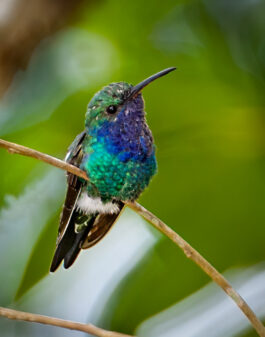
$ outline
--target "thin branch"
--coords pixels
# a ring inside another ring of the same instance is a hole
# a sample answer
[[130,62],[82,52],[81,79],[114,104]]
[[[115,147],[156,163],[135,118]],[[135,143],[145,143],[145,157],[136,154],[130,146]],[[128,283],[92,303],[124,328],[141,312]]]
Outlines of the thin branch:
[[259,335],[263,337],[265,336],[265,328],[260,320],[256,316],[255,314],[242,297],[236,292],[225,278],[197,251],[179,235],[153,214],[149,211],[139,204],[135,202],[127,202],[127,205],[145,219],[153,226],[158,230],[165,235],[172,241],[181,248],[186,256],[197,264],[206,274],[226,292],[228,296],[230,296],[247,317]]
[[26,321],[59,327],[88,333],[100,337],[133,337],[130,335],[110,331],[102,329],[91,324],[85,324],[77,322],[65,320],[57,318],[36,314],[9,309],[0,306],[0,316],[5,317],[9,319],[22,321]]
[[[265,328],[262,323],[241,296],[236,292],[225,278],[204,258],[180,236],[158,218],[136,202],[126,202],[127,206],[134,210],[149,222],[157,229],[165,235],[183,250],[186,256],[197,264],[214,282],[218,284],[237,305],[247,317],[260,337],[265,337]],[[68,171],[86,180],[89,180],[85,172],[74,166],[50,156],[20,145],[5,141],[0,139],[0,147],[6,148],[10,152],[29,156],[44,161],[49,164]]]
[[58,168],[65,170],[78,176],[86,180],[88,180],[86,173],[77,167],[66,162],[35,150],[21,145],[0,139],[0,147],[5,148],[11,153],[22,155],[34,158],[47,163]]

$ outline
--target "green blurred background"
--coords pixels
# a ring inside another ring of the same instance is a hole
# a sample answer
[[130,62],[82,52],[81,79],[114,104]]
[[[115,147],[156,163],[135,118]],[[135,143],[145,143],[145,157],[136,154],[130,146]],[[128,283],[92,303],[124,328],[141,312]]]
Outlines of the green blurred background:
[[[94,93],[107,83],[124,80],[134,84],[157,71],[170,66],[178,67],[177,71],[154,83],[144,90],[147,118],[156,142],[159,172],[139,202],[162,219],[197,249],[220,271],[233,267],[251,266],[265,259],[265,135],[264,93],[265,57],[265,1],[238,0],[170,1],[101,1],[81,2],[63,24],[42,37],[34,46],[24,69],[17,69],[3,92],[0,104],[0,137],[61,158],[77,133],[83,130],[86,105]],[[2,245],[0,265],[2,282],[6,272],[11,278],[1,288],[1,305],[16,305],[34,285],[47,275],[56,239],[58,218],[65,188],[64,174],[31,159],[11,155],[1,149],[0,232],[3,240],[10,240],[10,245]],[[97,320],[102,327],[132,334],[142,321],[186,297],[210,281],[208,277],[173,244],[146,225],[145,230],[152,232],[158,239],[132,270],[122,277]],[[45,183],[39,187],[40,205],[31,221],[36,222],[35,229],[24,232],[23,228],[31,218],[21,221],[26,207],[34,207],[34,200],[30,199],[19,206],[20,197],[33,186],[44,179]],[[60,181],[60,188],[46,190],[49,180],[46,175],[56,172],[51,181]],[[19,15],[30,15],[31,7],[26,7]],[[89,273],[93,274],[93,265],[87,265]],[[17,241],[26,242],[17,250]],[[246,336],[256,336],[249,329]],[[12,231],[12,241],[7,235]],[[20,335],[17,329],[13,336]]]

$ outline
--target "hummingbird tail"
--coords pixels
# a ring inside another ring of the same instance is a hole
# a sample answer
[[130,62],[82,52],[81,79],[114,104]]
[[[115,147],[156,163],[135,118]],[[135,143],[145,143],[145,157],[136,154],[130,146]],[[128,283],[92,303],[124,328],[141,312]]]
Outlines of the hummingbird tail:
[[[120,201],[116,201],[117,205],[119,208],[119,212],[112,214],[99,214],[99,213],[87,215],[81,214],[76,210],[73,211],[70,221],[58,244],[51,264],[50,271],[53,272],[57,269],[64,259],[64,267],[67,269],[72,265],[82,249],[86,249],[91,247],[101,240],[105,236],[112,226],[117,219],[123,208],[124,204]],[[82,229],[76,232],[76,226],[80,226],[80,224]]]
[[83,243],[91,229],[95,220],[96,216],[94,216],[88,221],[87,225],[78,233],[75,233],[75,234],[72,246],[68,251],[65,256],[64,259],[64,266],[66,269],[70,267],[72,265],[79,254],[81,250],[82,246]]
[[66,230],[63,236],[58,244],[51,264],[50,271],[53,272],[57,269],[64,259],[64,267],[69,268],[73,263],[77,257],[81,249],[81,247],[88,234],[92,227],[95,220],[96,216],[91,216],[81,231],[77,232],[75,230],[76,223],[78,218],[80,218],[80,214],[76,211],[74,211],[71,218]]

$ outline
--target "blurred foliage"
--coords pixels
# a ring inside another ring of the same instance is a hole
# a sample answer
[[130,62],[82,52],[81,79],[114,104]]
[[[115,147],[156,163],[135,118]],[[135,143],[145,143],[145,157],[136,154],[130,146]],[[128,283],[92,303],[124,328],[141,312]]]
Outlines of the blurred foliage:
[[[161,218],[195,247],[221,271],[233,266],[253,264],[264,259],[265,233],[265,214],[264,210],[265,190],[265,154],[264,77],[265,73],[264,2],[246,0],[162,1],[149,1],[144,4],[139,0],[124,3],[116,1],[100,1],[92,9],[84,4],[79,14],[78,22],[42,42],[35,52],[26,71],[17,75],[12,85],[0,104],[0,133],[7,139],[62,158],[73,138],[84,128],[84,115],[88,101],[99,88],[109,82],[123,80],[136,83],[151,74],[169,66],[178,66],[178,71],[148,86],[144,92],[146,103],[147,118],[156,140],[159,172],[140,200],[142,204]],[[165,238],[161,238],[134,270],[123,279],[110,299],[100,320],[102,326],[131,334],[140,322],[195,291],[208,281],[207,277]],[[0,202],[3,207],[6,194],[19,195],[32,180],[41,177],[40,164],[27,158],[15,157],[1,151],[1,179]],[[56,218],[43,227],[38,240],[32,242],[24,277],[13,295],[21,296],[31,286],[46,274],[54,243]],[[53,216],[59,211],[57,206]]]
[[[55,240],[57,233],[56,229],[55,224],[58,220],[59,216],[58,211],[53,218],[47,223],[35,244],[33,248],[26,267],[20,284],[15,295],[15,300],[19,300],[21,296],[31,288],[35,284],[48,274],[49,269],[50,265],[50,261],[52,260],[55,242]],[[53,232],[54,241],[51,240],[52,236]],[[41,268],[38,267],[41,265]]]

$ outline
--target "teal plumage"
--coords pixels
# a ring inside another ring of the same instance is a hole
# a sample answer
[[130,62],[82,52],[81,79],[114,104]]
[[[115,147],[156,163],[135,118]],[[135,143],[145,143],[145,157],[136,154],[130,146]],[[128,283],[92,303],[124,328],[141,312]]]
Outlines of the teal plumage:
[[68,190],[64,207],[61,217],[57,247],[50,271],[55,271],[63,259],[64,265],[67,269],[74,261],[81,249],[90,247],[100,240],[108,231],[118,216],[124,205],[123,201],[135,201],[146,187],[157,170],[155,151],[152,134],[146,122],[144,108],[144,102],[140,91],[149,83],[176,68],[169,68],[147,79],[136,86],[123,82],[113,83],[105,87],[94,96],[88,105],[85,122],[85,131],[76,137],[69,149],[66,159],[69,163],[76,165],[86,172],[89,178],[88,183],[68,173]]
[[81,163],[81,168],[87,172],[93,185],[95,185],[97,189],[93,192],[89,183],[87,190],[91,196],[100,196],[105,201],[110,201],[113,197],[122,200],[135,200],[145,188],[148,185],[151,178],[156,172],[156,162],[154,152],[144,162],[131,160],[124,162],[119,159],[119,157],[114,154],[110,154],[106,149],[104,143],[98,143],[90,147],[93,149],[90,156]]

